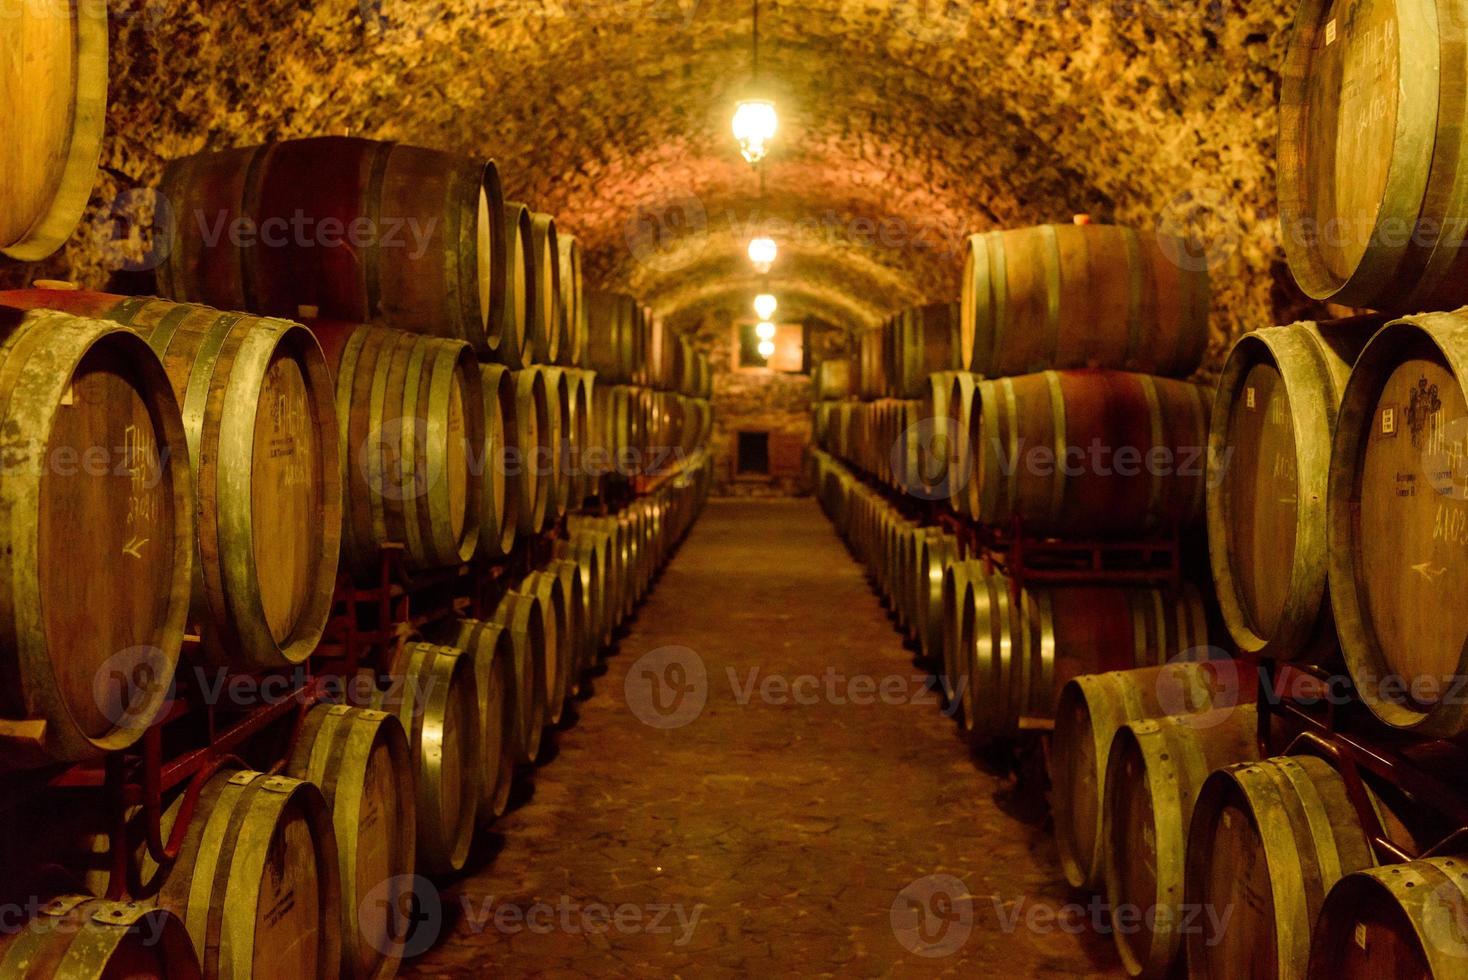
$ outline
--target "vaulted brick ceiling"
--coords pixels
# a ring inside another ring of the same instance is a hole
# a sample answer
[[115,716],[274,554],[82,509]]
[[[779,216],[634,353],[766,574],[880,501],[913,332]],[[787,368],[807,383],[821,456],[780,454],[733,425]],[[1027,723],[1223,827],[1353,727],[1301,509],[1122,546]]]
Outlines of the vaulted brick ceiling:
[[[714,309],[743,310],[759,284],[743,254],[752,230],[776,223],[783,252],[770,281],[787,311],[856,326],[915,301],[956,297],[963,232],[1070,217],[1078,211],[1149,226],[1168,214],[1202,209],[1215,234],[1239,243],[1221,305],[1259,306],[1273,256],[1273,148],[1275,77],[1291,10],[1279,0],[1243,7],[1185,5],[1169,0],[1059,7],[1054,1],[828,0],[761,3],[763,92],[779,103],[782,127],[767,168],[766,196],[728,133],[732,107],[749,86],[751,16],[748,0],[342,0],[203,5],[183,0],[128,0],[133,16],[114,29],[112,106],[105,163],[144,181],[155,178],[165,158],[211,146],[328,132],[402,139],[496,158],[509,196],[556,213],[587,247],[589,276],[600,284],[630,290],[682,323]],[[682,232],[647,252],[645,232],[659,223]],[[80,237],[67,251],[72,266],[87,278],[87,246]]]

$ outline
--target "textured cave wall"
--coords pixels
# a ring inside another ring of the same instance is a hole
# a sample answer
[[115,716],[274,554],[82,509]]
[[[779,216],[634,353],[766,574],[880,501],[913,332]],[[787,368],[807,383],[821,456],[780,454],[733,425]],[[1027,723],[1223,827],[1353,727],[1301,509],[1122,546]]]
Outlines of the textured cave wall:
[[111,109],[102,177],[88,219],[58,257],[34,267],[0,266],[0,284],[16,285],[44,275],[100,286],[146,234],[127,219],[148,209],[129,188],[156,180],[166,159],[198,150],[286,137],[339,133],[406,140],[496,158],[509,196],[550,211],[584,242],[589,283],[633,292],[679,324],[740,314],[759,285],[742,253],[753,232],[774,230],[784,248],[769,282],[787,314],[858,328],[912,303],[956,297],[964,233],[1068,218],[1074,213],[1199,236],[1214,275],[1212,365],[1237,333],[1308,311],[1282,265],[1274,199],[1275,101],[1293,3],[1163,0],[825,0],[762,0],[763,90],[779,102],[782,124],[761,198],[756,174],[740,160],[727,129],[733,102],[749,89],[750,8],[747,0],[264,0],[243,6],[180,0],[114,0]]

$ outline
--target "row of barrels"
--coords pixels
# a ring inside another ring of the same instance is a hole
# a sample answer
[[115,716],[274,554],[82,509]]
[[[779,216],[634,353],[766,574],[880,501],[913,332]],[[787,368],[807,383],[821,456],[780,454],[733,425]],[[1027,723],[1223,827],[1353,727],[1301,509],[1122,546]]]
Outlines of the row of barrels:
[[1211,621],[1200,593],[1189,585],[1175,593],[1162,589],[1067,586],[1051,588],[1021,587],[978,556],[966,554],[955,535],[907,518],[880,492],[870,487],[825,453],[816,453],[817,489],[822,505],[857,557],[867,568],[900,629],[937,673],[948,712],[973,745],[1016,735],[1037,720],[1053,718],[1058,694],[1069,678],[1101,670],[1162,664],[1190,651],[1209,651]]
[[948,502],[957,513],[984,523],[1006,525],[1017,518],[1038,535],[1143,536],[1201,522],[1204,514],[1209,403],[1202,389],[1194,383],[1123,371],[1053,371],[987,380],[966,372],[939,372],[926,377],[923,398],[816,402],[813,412],[816,444],[906,495]]
[[[318,704],[303,719],[291,753],[278,773],[227,766],[203,781],[172,866],[161,868],[140,854],[144,883],[137,903],[107,903],[84,894],[60,896],[23,928],[0,940],[0,969],[8,976],[81,976],[390,977],[413,940],[415,874],[445,875],[462,869],[475,838],[508,810],[512,782],[546,757],[545,748],[616,631],[650,589],[657,571],[696,518],[711,485],[712,463],[705,454],[674,481],[616,514],[572,517],[549,562],[507,588],[487,620],[452,619],[431,624],[400,642],[363,705]],[[179,792],[164,813],[163,836],[170,839],[187,795]],[[83,878],[100,889],[105,871]],[[87,843],[86,853],[106,853]]]
[[[1460,977],[1468,950],[1462,923],[1468,912],[1468,861],[1449,856],[1380,866],[1345,777],[1327,756],[1309,752],[1261,759],[1258,713],[1252,703],[1258,686],[1252,670],[1227,661],[1189,662],[1076,677],[1062,690],[1050,754],[1056,841],[1066,878],[1073,887],[1101,892],[1113,917],[1112,937],[1128,975],[1152,979],[1175,976],[1184,961],[1191,977]],[[1370,823],[1384,826],[1395,841],[1411,840],[1395,790],[1364,785]]]
[[588,365],[602,377],[620,383],[645,385],[656,390],[678,392],[691,397],[707,399],[712,397],[712,373],[707,354],[694,348],[689,340],[673,331],[667,323],[634,298],[624,294],[592,290],[586,293],[585,302],[589,323]]
[[1463,452],[1468,419],[1468,310],[1452,314],[1425,314],[1386,322],[1377,316],[1274,327],[1243,335],[1229,353],[1217,390],[1209,441],[1210,466],[1207,511],[1211,563],[1225,621],[1240,649],[1261,656],[1329,663],[1341,652],[1358,695],[1385,723],[1434,737],[1450,737],[1468,730],[1468,703],[1461,694],[1468,667],[1468,614],[1454,597],[1467,584],[1468,466]]
[[[304,662],[320,640],[340,567],[375,579],[384,547],[399,547],[411,571],[509,555],[518,536],[540,533],[596,495],[605,474],[671,467],[705,444],[713,421],[707,401],[625,385],[597,385],[594,372],[536,365],[517,371],[479,362],[466,343],[374,326],[317,321],[310,325],[163,301],[66,290],[30,290],[0,294],[0,401],[7,465],[0,487],[11,523],[3,573],[13,596],[0,644],[13,683],[0,695],[4,768],[77,760],[130,745],[152,721],[173,677],[186,624],[200,626],[207,665],[247,669],[284,669]],[[147,681],[113,685],[112,674]]]

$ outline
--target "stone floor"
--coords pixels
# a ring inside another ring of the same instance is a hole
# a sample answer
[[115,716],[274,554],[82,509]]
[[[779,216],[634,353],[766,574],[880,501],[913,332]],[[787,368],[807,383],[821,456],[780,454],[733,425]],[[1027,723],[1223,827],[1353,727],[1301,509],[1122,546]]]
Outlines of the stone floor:
[[1120,975],[1108,938],[1091,929],[1087,897],[1070,893],[1060,879],[1048,830],[1012,815],[1026,808],[1010,782],[975,764],[923,686],[878,600],[813,501],[713,501],[641,610],[573,727],[560,734],[558,752],[465,875],[430,900],[419,941],[437,940],[404,968],[410,976],[885,976],[1108,977]]

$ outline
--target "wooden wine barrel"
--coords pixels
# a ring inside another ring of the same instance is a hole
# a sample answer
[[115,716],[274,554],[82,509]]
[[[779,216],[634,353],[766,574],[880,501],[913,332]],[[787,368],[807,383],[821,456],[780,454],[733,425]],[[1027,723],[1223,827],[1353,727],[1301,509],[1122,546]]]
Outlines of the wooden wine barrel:
[[107,108],[108,68],[108,19],[105,4],[49,4],[25,2],[7,13],[7,30],[0,40],[0,109],[10,135],[0,150],[0,253],[20,261],[38,261],[52,254],[74,233],[96,181]]
[[973,627],[974,617],[967,608],[974,600],[971,590],[972,583],[985,580],[993,573],[984,561],[972,558],[960,560],[955,558],[943,571],[940,621],[942,629],[940,652],[941,660],[939,679],[942,684],[941,694],[951,717],[961,723],[968,686],[967,672],[972,662]]
[[502,209],[502,227],[506,245],[506,280],[507,286],[502,323],[500,344],[491,354],[494,360],[514,370],[522,370],[533,361],[532,320],[541,301],[538,295],[538,284],[535,277],[536,259],[531,212],[522,204],[507,204]]
[[160,711],[175,673],[188,609],[194,553],[194,502],[179,404],[158,357],[141,338],[115,324],[61,312],[8,309],[6,294],[0,294],[0,447],[6,463],[0,478],[0,505],[6,544],[0,563],[5,598],[0,619],[0,769],[83,759],[132,745]]
[[603,579],[605,597],[604,626],[605,642],[611,644],[614,633],[624,620],[627,606],[626,595],[630,588],[629,580],[632,570],[629,564],[632,558],[629,543],[624,526],[616,516],[598,517],[586,515],[569,515],[568,530],[575,538],[584,535],[605,535],[606,570]]
[[1119,728],[1111,747],[1105,782],[1102,858],[1108,906],[1114,909],[1138,909],[1143,913],[1140,928],[1112,930],[1124,968],[1130,976],[1159,980],[1171,976],[1181,953],[1184,934],[1201,923],[1185,921],[1184,878],[1188,828],[1197,796],[1210,773],[1225,766],[1258,760],[1258,715],[1253,705],[1246,704],[1203,712],[1132,721]]
[[971,601],[960,604],[960,614],[974,618],[961,628],[960,636],[972,635],[965,707],[965,728],[971,739],[980,744],[991,738],[1016,734],[1025,718],[1053,719],[1060,690],[1075,675],[1158,665],[1209,645],[1205,607],[1196,589],[1186,584],[1176,596],[1156,588],[1070,587],[1022,590],[1016,599],[1008,579],[999,576],[970,581]]
[[1359,695],[1384,722],[1427,735],[1446,737],[1468,730],[1468,705],[1463,679],[1468,673],[1468,610],[1457,598],[1468,585],[1468,563],[1462,560],[1468,540],[1468,466],[1461,449],[1468,430],[1468,404],[1463,383],[1468,367],[1468,313],[1413,316],[1387,325],[1364,347],[1346,387],[1334,437],[1328,495],[1329,587],[1341,645]]
[[560,254],[554,216],[531,210],[531,253],[534,261],[529,270],[535,282],[534,301],[530,308],[528,336],[535,364],[552,365],[559,360],[561,332],[561,289]]
[[337,847],[343,977],[371,980],[393,976],[402,957],[404,935],[399,917],[406,897],[397,889],[408,891],[415,866],[416,816],[412,765],[405,731],[398,719],[384,712],[341,705],[320,704],[306,714],[285,774],[319,786],[329,809]]
[[1364,868],[1343,877],[1330,891],[1321,907],[1305,976],[1309,980],[1373,980],[1384,977],[1447,978],[1462,976],[1468,963],[1468,939],[1463,926],[1468,917],[1468,861],[1458,856],[1430,858],[1377,868]]
[[893,373],[891,383],[896,397],[907,399],[922,398],[927,392],[927,380],[929,375],[939,372],[957,370],[965,366],[959,363],[958,305],[950,303],[936,303],[909,309],[893,319],[891,336]]
[[337,848],[330,813],[319,789],[311,782],[245,770],[218,772],[203,786],[177,858],[158,896],[158,904],[183,920],[206,977],[337,979],[342,966],[341,901]]
[[565,456],[568,490],[568,510],[579,510],[600,479],[593,467],[596,461],[588,456],[595,424],[593,416],[594,397],[593,393],[594,373],[568,367],[563,373],[566,379],[569,414],[569,438]]
[[618,385],[631,383],[635,366],[633,343],[634,324],[638,315],[635,301],[629,296],[588,289],[584,295],[587,314],[587,365],[605,382]]
[[500,183],[496,166],[414,146],[346,137],[320,137],[194,155],[168,163],[159,190],[172,206],[171,244],[157,272],[159,287],[170,298],[294,318],[303,306],[315,307],[323,317],[354,322],[371,322],[463,341],[488,355],[498,348],[502,335],[507,269]]
[[1311,0],[1298,10],[1281,75],[1278,159],[1278,201],[1286,255],[1297,282],[1308,295],[1348,306],[1398,312],[1456,308],[1468,299],[1468,251],[1462,244],[1468,221],[1468,106],[1461,97],[1468,75],[1462,52],[1466,25],[1453,4],[1416,5],[1380,0],[1350,4]]
[[480,779],[477,818],[480,827],[488,828],[507,810],[517,756],[516,748],[517,700],[519,695],[515,673],[515,646],[513,633],[501,624],[468,619],[454,619],[438,625],[434,637],[461,650],[472,659],[478,697]]
[[560,280],[560,312],[561,334],[558,363],[567,367],[581,367],[584,362],[587,326],[587,315],[583,300],[584,288],[581,251],[578,240],[561,229],[557,234]]
[[1033,533],[1111,536],[1148,534],[1195,522],[1203,516],[1209,408],[1196,384],[1113,371],[1049,372],[979,383],[976,387],[967,431],[977,487],[977,517],[989,523],[1005,524],[1018,515]]
[[104,900],[87,895],[63,895],[42,906],[38,915],[23,927],[7,926],[8,935],[0,937],[0,974],[11,980],[110,980],[114,978],[155,978],[159,980],[197,980],[202,977],[198,956],[180,918],[168,910],[129,902]]
[[946,424],[950,450],[945,476],[950,505],[957,513],[971,517],[979,516],[979,485],[974,454],[974,435],[970,432],[976,408],[976,387],[980,381],[977,375],[966,372],[955,372],[952,377],[946,404],[948,420]]
[[[543,730],[546,724],[546,661],[549,637],[547,633],[548,618],[539,599],[534,593],[511,590],[506,592],[496,607],[493,622],[509,631],[513,647],[513,700],[515,716],[513,745],[517,763],[533,764],[539,758]],[[549,620],[549,626],[554,629],[554,620]]]
[[518,482],[509,475],[511,455],[518,461],[520,453],[515,375],[500,364],[481,364],[479,368],[485,414],[485,436],[483,453],[473,462],[481,483],[480,530],[477,555],[493,560],[511,554],[517,537],[520,502]]
[[1208,343],[1209,279],[1201,258],[1190,261],[1186,244],[1128,228],[1094,225],[1046,225],[974,235],[968,239],[961,288],[959,367],[992,378],[1044,370],[1100,367],[1173,377],[1188,377],[1201,363]]
[[1326,894],[1340,877],[1373,865],[1372,852],[1339,773],[1320,757],[1276,757],[1224,768],[1209,776],[1196,800],[1188,833],[1184,900],[1191,905],[1233,912],[1222,932],[1201,929],[1186,935],[1185,944],[1190,976],[1205,980],[1251,976],[1302,978],[1307,965],[1312,931]]
[[[314,650],[328,616],[336,576],[341,524],[341,472],[338,457],[338,421],[332,402],[330,372],[316,339],[299,324],[150,299],[75,291],[26,290],[0,294],[0,305],[31,308],[51,306],[124,324],[145,337],[163,362],[182,412],[195,488],[197,545],[194,564],[192,614],[206,632],[201,654],[213,664],[248,668],[272,668],[299,664]],[[146,536],[132,537],[122,551],[151,551]],[[78,544],[66,554],[82,554],[85,546]],[[132,446],[119,436],[116,446]],[[92,533],[76,525],[74,533]]]
[[1350,367],[1372,333],[1385,321],[1376,316],[1350,320],[1302,323],[1245,333],[1231,350],[1216,392],[1209,435],[1209,482],[1207,516],[1211,563],[1225,623],[1242,651],[1275,659],[1316,658],[1334,650],[1335,638],[1326,592],[1326,497],[1333,426]]
[[507,469],[514,495],[518,501],[518,530],[521,535],[537,534],[546,523],[551,488],[548,473],[553,463],[551,445],[556,429],[551,423],[549,394],[544,374],[534,367],[513,373],[516,397],[515,422],[515,444],[517,452],[507,459]]
[[573,531],[568,539],[558,540],[555,545],[555,557],[573,560],[579,565],[584,594],[587,598],[588,618],[585,636],[586,644],[585,665],[589,668],[595,666],[603,646],[611,642],[611,626],[609,616],[609,595],[611,590],[610,537],[604,532],[589,530]]
[[846,359],[820,361],[816,364],[813,374],[813,391],[816,400],[839,400],[847,398],[853,394],[851,362]]
[[1050,770],[1055,840],[1062,870],[1070,886],[1096,892],[1103,887],[1102,805],[1105,799],[1108,761],[1116,732],[1128,722],[1228,708],[1253,701],[1257,687],[1255,676],[1232,660],[1170,662],[1164,665],[1076,676],[1065,684],[1058,699],[1050,755]]
[[452,874],[464,868],[476,825],[482,770],[478,695],[475,664],[460,648],[408,641],[394,654],[390,668],[392,686],[374,697],[373,707],[395,713],[407,734],[416,796],[416,854],[419,867],[430,874]]
[[546,488],[546,503],[545,526],[549,527],[566,514],[571,502],[572,482],[569,458],[575,423],[570,382],[564,369],[556,367],[534,367],[527,370],[539,372],[544,377],[546,390],[547,422],[545,432],[550,435],[544,442],[547,466],[540,477]]
[[582,675],[589,665],[588,645],[591,611],[588,604],[591,598],[589,591],[583,583],[579,566],[574,560],[554,559],[544,567],[543,573],[559,577],[566,609],[567,651],[567,664],[563,696],[568,704],[579,694]]
[[479,546],[484,485],[471,465],[485,443],[485,412],[482,377],[472,351],[462,342],[424,337],[385,327],[356,327],[343,346],[336,382],[337,410],[345,428],[348,511],[343,554],[356,575],[369,579],[379,575],[380,549],[390,544],[401,545],[411,569],[446,567],[467,561]]

